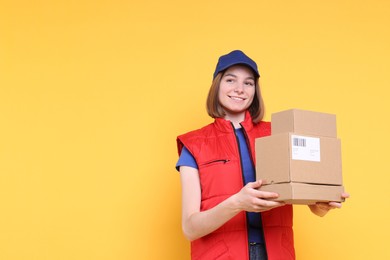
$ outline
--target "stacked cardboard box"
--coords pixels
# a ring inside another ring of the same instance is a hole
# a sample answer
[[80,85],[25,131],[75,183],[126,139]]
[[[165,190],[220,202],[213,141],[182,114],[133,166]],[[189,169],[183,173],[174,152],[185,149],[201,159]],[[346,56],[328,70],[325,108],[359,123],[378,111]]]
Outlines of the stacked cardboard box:
[[336,116],[331,114],[294,109],[292,109],[273,114],[271,118],[272,128],[272,135],[256,139],[256,175],[257,179],[265,180],[267,184],[261,186],[260,190],[277,192],[280,195],[277,201],[283,201],[290,204],[312,204],[319,202],[335,201],[339,202],[343,201],[341,194],[344,190],[342,183],[341,146],[340,139],[337,138],[336,123]]

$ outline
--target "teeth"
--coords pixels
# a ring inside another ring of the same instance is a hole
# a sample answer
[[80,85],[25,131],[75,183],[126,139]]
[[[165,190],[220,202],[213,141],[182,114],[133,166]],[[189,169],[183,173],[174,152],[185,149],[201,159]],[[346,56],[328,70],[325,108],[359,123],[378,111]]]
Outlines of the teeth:
[[240,101],[245,99],[243,98],[235,97],[231,97],[231,99],[235,100],[239,100]]

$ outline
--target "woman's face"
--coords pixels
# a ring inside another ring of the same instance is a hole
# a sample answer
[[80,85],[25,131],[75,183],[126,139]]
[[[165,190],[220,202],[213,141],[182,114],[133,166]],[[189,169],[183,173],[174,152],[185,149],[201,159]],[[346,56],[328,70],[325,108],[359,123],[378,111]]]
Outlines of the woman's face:
[[238,118],[243,121],[245,117],[245,112],[250,106],[254,98],[255,92],[255,78],[253,73],[251,69],[246,66],[242,65],[236,65],[227,69],[224,74],[221,80],[219,88],[219,102],[226,114],[225,119],[229,119]]

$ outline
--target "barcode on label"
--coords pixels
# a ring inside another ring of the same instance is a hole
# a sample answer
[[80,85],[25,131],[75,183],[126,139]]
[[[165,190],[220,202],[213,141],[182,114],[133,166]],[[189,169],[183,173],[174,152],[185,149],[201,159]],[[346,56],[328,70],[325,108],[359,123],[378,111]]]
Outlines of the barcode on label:
[[320,162],[321,158],[320,157],[320,138],[316,137],[311,137],[295,135],[291,135],[291,151],[292,159],[295,160],[302,160],[307,161]]
[[306,147],[306,139],[300,138],[293,138],[293,146],[302,147]]

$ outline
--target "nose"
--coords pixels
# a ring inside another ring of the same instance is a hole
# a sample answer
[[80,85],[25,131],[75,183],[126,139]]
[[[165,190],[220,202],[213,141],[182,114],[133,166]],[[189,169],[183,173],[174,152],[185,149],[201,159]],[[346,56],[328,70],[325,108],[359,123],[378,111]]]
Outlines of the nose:
[[235,87],[234,92],[239,93],[243,93],[243,89],[244,89],[243,83],[237,83],[237,85]]

